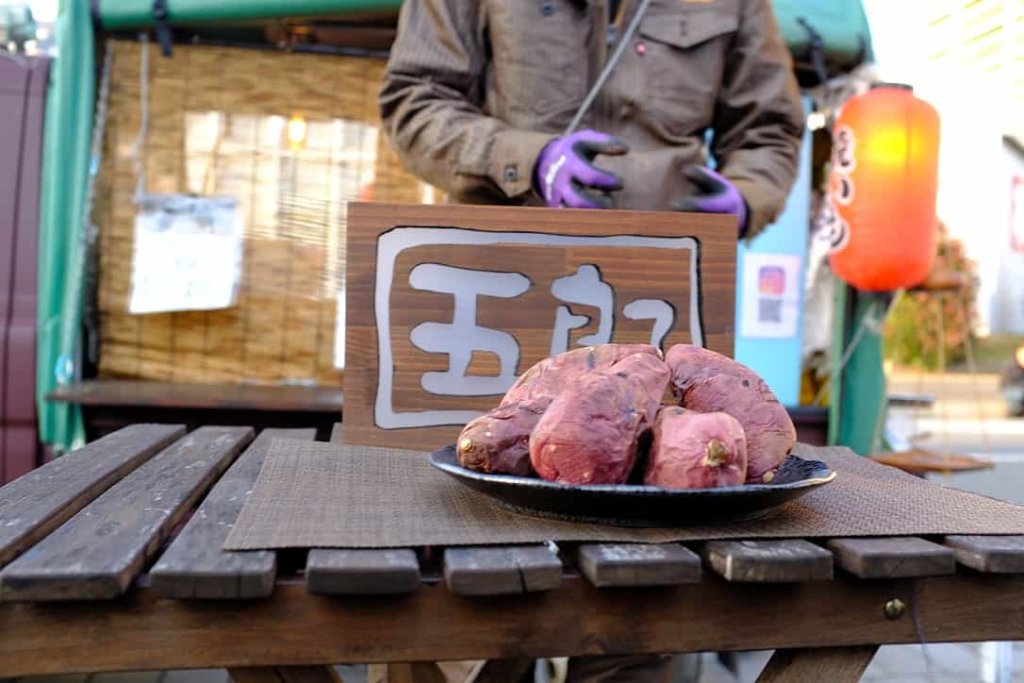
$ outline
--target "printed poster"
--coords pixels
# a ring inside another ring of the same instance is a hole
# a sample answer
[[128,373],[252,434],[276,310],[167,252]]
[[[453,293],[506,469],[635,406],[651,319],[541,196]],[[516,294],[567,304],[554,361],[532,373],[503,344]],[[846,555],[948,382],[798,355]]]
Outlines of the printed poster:
[[740,324],[740,334],[745,337],[774,338],[789,338],[797,336],[800,310],[801,274],[801,259],[799,255],[771,253],[748,253],[743,260],[743,273],[742,312]]
[[236,201],[230,198],[193,197],[182,195],[150,195],[141,199],[135,221],[132,269],[132,283],[128,311],[133,314],[143,314],[179,311],[223,309],[235,305],[242,267],[242,228]]

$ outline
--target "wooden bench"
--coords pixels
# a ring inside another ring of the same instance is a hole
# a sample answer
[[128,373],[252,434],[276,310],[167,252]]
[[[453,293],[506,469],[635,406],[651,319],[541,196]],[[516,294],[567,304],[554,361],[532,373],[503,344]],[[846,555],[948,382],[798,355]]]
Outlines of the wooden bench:
[[[247,425],[259,428],[276,428],[315,427],[319,437],[325,438],[331,427],[343,414],[343,394],[341,389],[311,386],[267,386],[232,384],[195,384],[124,379],[94,379],[73,383],[59,388],[47,395],[47,400],[81,405],[84,413],[88,438],[94,439],[131,424],[144,422],[181,423],[193,428],[205,424]],[[828,425],[828,410],[820,407],[799,406],[787,408],[796,426],[799,441],[813,445],[826,445]]]
[[112,671],[226,667],[237,680],[337,681],[327,664],[378,662],[411,663],[392,670],[392,680],[436,680],[437,671],[420,661],[498,659],[494,666],[516,667],[542,656],[777,649],[760,681],[857,681],[879,644],[1024,639],[1024,622],[1005,616],[1024,613],[1024,537],[751,540],[682,544],[547,544],[517,547],[225,552],[221,547],[275,438],[314,439],[314,429],[256,431],[247,427],[203,427],[189,433],[182,426],[135,425],[116,431],[0,489],[0,677]]
[[333,424],[342,417],[343,395],[341,388],[314,386],[270,386],[237,384],[204,384],[123,379],[92,379],[69,384],[58,388],[47,396],[47,400],[81,405],[85,419],[87,438],[94,439],[131,424],[148,422],[161,423],[180,423],[192,428],[210,424],[251,426],[258,429],[314,427],[321,438],[326,438]]

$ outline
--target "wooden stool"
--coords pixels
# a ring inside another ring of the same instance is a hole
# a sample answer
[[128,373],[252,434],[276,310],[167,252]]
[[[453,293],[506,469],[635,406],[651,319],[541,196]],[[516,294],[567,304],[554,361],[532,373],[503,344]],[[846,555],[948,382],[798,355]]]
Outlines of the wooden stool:
[[941,473],[973,471],[995,467],[991,460],[968,455],[940,453],[924,449],[912,449],[906,451],[879,453],[867,456],[873,461],[894,467],[918,476],[923,476],[928,473]]

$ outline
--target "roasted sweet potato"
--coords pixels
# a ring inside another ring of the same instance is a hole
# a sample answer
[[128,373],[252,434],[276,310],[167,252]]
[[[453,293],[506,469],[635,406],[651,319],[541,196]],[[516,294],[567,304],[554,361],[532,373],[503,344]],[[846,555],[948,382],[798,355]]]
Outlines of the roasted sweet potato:
[[547,480],[573,484],[613,484],[625,482],[636,464],[639,438],[643,432],[652,426],[669,378],[668,368],[657,356],[647,353],[637,353],[624,358],[604,371],[585,373],[555,397],[536,426],[530,438],[530,460],[538,475]]
[[725,412],[737,419],[746,435],[748,460],[747,481],[751,483],[765,483],[771,480],[776,469],[786,458],[796,441],[796,431],[789,414],[766,384],[753,370],[718,353],[693,345],[675,345],[666,353],[666,361],[672,372],[671,387],[680,406],[700,412]]
[[615,362],[606,372],[612,372],[628,381],[636,389],[632,394],[635,409],[643,412],[645,429],[652,427],[659,411],[671,374],[669,368],[660,358],[646,352],[637,352],[629,355]]
[[549,402],[545,401],[523,401],[500,406],[466,424],[456,443],[458,461],[463,466],[473,470],[489,473],[502,473],[528,476],[533,473],[529,455],[529,439],[532,431],[544,412]]
[[683,489],[712,488],[744,484],[747,473],[747,446],[743,429],[736,419],[725,413],[700,413],[677,407],[665,407],[659,413],[653,429],[653,437],[644,475],[644,484]]
[[508,391],[502,401],[502,405],[527,400],[552,400],[564,388],[584,374],[604,370],[622,359],[635,353],[649,354],[661,359],[661,352],[657,347],[647,344],[603,344],[595,346],[583,347],[547,358],[537,363],[525,372]]

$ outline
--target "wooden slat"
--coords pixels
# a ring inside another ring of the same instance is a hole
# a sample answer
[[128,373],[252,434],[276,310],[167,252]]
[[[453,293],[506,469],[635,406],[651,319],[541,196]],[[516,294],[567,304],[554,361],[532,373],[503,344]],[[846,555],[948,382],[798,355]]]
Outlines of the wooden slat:
[[577,551],[577,563],[584,576],[597,587],[631,587],[676,585],[699,582],[701,575],[701,560],[697,554],[679,544],[582,544]]
[[[598,590],[582,577],[566,576],[560,588],[542,594],[500,599],[468,599],[437,586],[397,599],[389,597],[336,600],[308,594],[302,582],[279,582],[267,600],[191,602],[158,598],[142,585],[117,600],[35,606],[0,604],[0,663],[6,677],[84,672],[311,664],[327,662],[446,660],[851,646],[872,643],[964,642],[1024,639],[1024,626],[1019,619],[999,616],[1024,614],[1024,576],[958,575],[907,580],[864,581],[843,573],[834,580],[791,585],[737,584],[715,579],[663,590]],[[893,597],[917,605],[917,620],[910,612],[890,621],[882,608]]]
[[46,464],[0,489],[0,562],[0,567],[60,525],[129,472],[184,434],[184,427],[177,425],[134,425],[120,430]]
[[961,454],[941,453],[925,449],[912,449],[905,451],[889,452],[874,454],[867,456],[873,461],[900,469],[909,473],[921,475],[928,473],[956,472],[971,471],[994,468],[994,462],[990,459]]
[[920,538],[910,537],[892,537],[888,538],[861,538],[833,539],[828,542],[828,548],[835,554],[836,562],[839,566],[861,578],[901,578],[952,574],[955,570],[955,559],[953,550]]
[[[420,575],[418,560],[412,549],[312,549],[308,555],[305,572],[307,589],[311,594],[334,595],[391,595],[412,593],[419,587]],[[374,683],[373,673],[379,671],[381,680],[391,683],[406,681],[424,683],[432,681],[443,683],[446,679],[433,662],[379,664],[368,671],[368,683]],[[343,444],[343,423],[333,424],[329,439],[331,443]]]
[[345,595],[400,594],[413,592],[419,587],[420,579],[419,565],[415,552],[410,549],[380,550],[357,550],[313,549],[309,554],[306,565],[306,582],[310,593],[328,595]]
[[238,667],[230,668],[228,672],[234,683],[344,683],[341,677],[332,666],[279,666],[277,667]]
[[728,581],[741,582],[779,583],[831,579],[833,575],[832,555],[822,548],[803,540],[763,540],[759,541],[711,541],[704,546],[702,553],[711,568]]
[[453,594],[469,596],[504,595],[550,590],[558,587],[561,581],[562,566],[559,557],[546,546],[524,546],[520,547],[483,547],[446,549],[444,555],[444,574],[447,585]]
[[994,573],[1024,573],[1024,536],[971,536],[955,535],[945,537],[945,545],[952,548],[957,561],[964,565],[980,571]]
[[[415,552],[410,549],[370,549],[354,550],[332,549],[314,549],[309,553],[306,564],[306,583],[310,593],[342,595],[402,594],[414,591],[419,587],[420,575],[418,562]],[[342,443],[343,423],[335,423],[332,429],[330,441],[338,444]]]
[[777,650],[757,679],[757,683],[816,683],[826,681],[830,683],[856,683],[870,664],[878,648],[876,644],[854,647]]
[[319,386],[267,386],[240,383],[214,384],[107,379],[88,380],[59,387],[48,396],[48,400],[91,406],[124,406],[141,407],[304,412],[341,412],[343,403],[342,391],[338,388]]
[[311,440],[315,439],[315,429],[265,429],[216,484],[192,518],[150,571],[151,585],[157,595],[172,598],[214,599],[265,597],[271,593],[276,573],[276,553],[269,551],[232,552],[223,550],[223,545],[257,478],[271,444],[277,438]]
[[175,524],[186,514],[214,480],[252,438],[252,429],[245,427],[204,427],[187,435],[127,476],[45,539],[0,572],[0,600],[65,600],[111,598],[123,593],[144,564],[157,550]]

